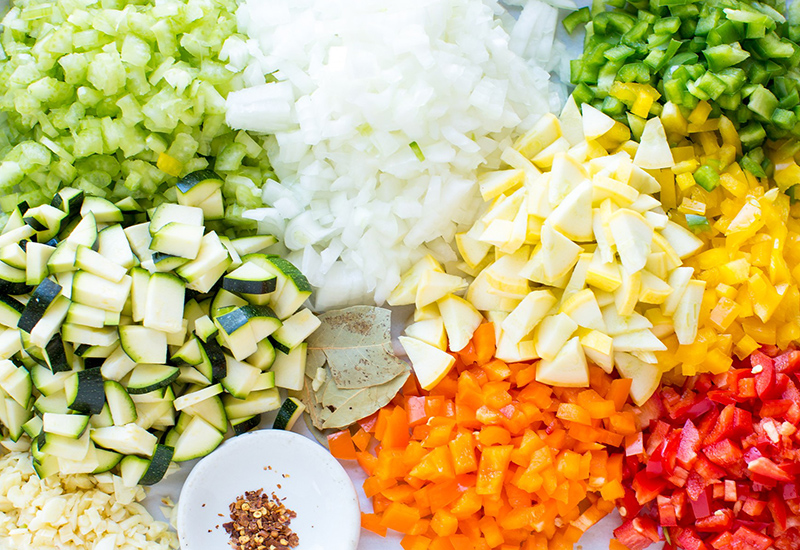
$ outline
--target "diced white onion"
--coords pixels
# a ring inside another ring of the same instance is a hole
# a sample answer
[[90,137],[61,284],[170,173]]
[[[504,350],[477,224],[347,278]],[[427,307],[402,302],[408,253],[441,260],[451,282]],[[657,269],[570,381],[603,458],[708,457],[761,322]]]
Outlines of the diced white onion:
[[[289,256],[317,288],[315,306],[322,309],[371,300],[381,304],[410,264],[429,252],[447,263],[457,259],[451,247],[456,232],[472,222],[483,204],[476,184],[476,170],[500,167],[500,153],[518,131],[525,131],[562,96],[548,80],[558,13],[550,1],[532,0],[517,24],[495,0],[374,0],[354,3],[347,0],[243,0],[236,13],[239,30],[248,39],[227,39],[220,57],[234,68],[243,69],[248,88],[227,95],[227,123],[235,128],[267,133],[265,147],[278,180],[264,182],[262,196],[265,205],[244,215],[258,221],[260,230],[275,233],[289,250]],[[260,83],[267,74],[277,82]]]

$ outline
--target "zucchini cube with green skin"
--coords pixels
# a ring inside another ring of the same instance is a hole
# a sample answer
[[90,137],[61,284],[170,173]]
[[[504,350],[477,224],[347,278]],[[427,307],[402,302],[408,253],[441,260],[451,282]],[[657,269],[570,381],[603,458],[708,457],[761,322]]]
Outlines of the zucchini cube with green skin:
[[177,191],[177,200],[178,204],[188,206],[198,206],[214,194],[214,192],[221,189],[223,182],[221,177],[211,170],[200,170],[189,174],[185,176],[176,184]]
[[53,197],[50,204],[52,206],[60,209],[68,214],[78,214],[84,199],[84,191],[70,187],[65,187],[58,191]]
[[89,424],[89,417],[85,415],[72,414],[45,413],[42,418],[43,424],[43,431],[52,434],[76,439],[82,436]]
[[98,233],[98,253],[110,261],[128,270],[132,268],[136,265],[136,261],[128,239],[121,224],[116,224],[105,228]]
[[305,410],[305,406],[299,399],[292,397],[288,397],[283,403],[277,414],[273,424],[273,429],[291,430],[296,422],[302,415]]
[[9,397],[4,399],[3,405],[0,405],[0,408],[5,408],[5,418],[3,422],[7,427],[9,431],[9,435],[12,441],[17,441],[25,432],[24,428],[25,424],[29,422],[33,416],[33,412],[30,407],[24,407],[20,405],[13,399]]
[[98,446],[127,455],[137,455],[149,457],[152,456],[158,441],[157,437],[133,423],[122,426],[112,426],[94,429],[90,433],[92,441]]
[[204,232],[204,227],[175,222],[170,222],[162,227],[152,234],[152,240],[150,246],[151,250],[184,258],[193,259],[197,257]]
[[203,236],[199,252],[196,258],[176,268],[176,273],[187,282],[187,287],[200,292],[208,292],[225,272],[232,261],[226,249],[215,232],[211,231]]
[[287,354],[278,351],[274,362],[272,366],[272,370],[275,374],[275,380],[276,386],[292,390],[300,391],[303,387],[304,381],[306,360],[307,344],[304,343],[297,346]]
[[245,262],[240,267],[224,276],[223,281],[223,289],[230,292],[240,294],[268,294],[275,291],[277,284],[277,276],[268,272],[252,262]]
[[41,205],[30,209],[26,212],[23,219],[25,223],[31,226],[36,230],[38,242],[45,242],[51,239],[57,235],[60,229],[61,221],[66,217],[66,213],[62,210],[49,205]]
[[61,326],[68,312],[70,304],[70,300],[63,295],[59,295],[46,311],[44,315],[31,331],[30,336],[30,343],[44,349],[56,334]]
[[132,371],[136,364],[127,354],[121,346],[118,346],[104,361],[100,369],[103,376],[106,380],[118,381],[123,379],[126,375]]
[[150,244],[151,240],[150,229],[150,223],[146,222],[124,228],[124,232],[131,248],[138,258],[141,263],[151,258]]
[[55,247],[40,243],[28,242],[26,246],[26,263],[25,267],[26,275],[26,283],[30,285],[38,285],[48,274],[47,264],[51,256],[55,250]]
[[253,254],[242,258],[244,262],[251,261],[263,269],[277,276],[276,289],[271,298],[269,304],[280,319],[285,319],[296,312],[311,294],[311,287],[306,278],[295,266],[286,260],[275,255]]
[[70,409],[79,413],[95,415],[101,412],[105,404],[105,395],[102,375],[99,369],[89,369],[75,373],[66,381],[65,388],[65,395],[67,404]]
[[247,357],[246,361],[252,365],[264,371],[271,367],[274,361],[276,353],[274,347],[269,339],[261,339],[257,345],[257,351],[252,355]]
[[80,270],[88,272],[108,280],[114,283],[119,283],[127,273],[127,269],[113,262],[97,252],[86,246],[80,245],[76,250],[75,266]]
[[123,457],[121,453],[98,448],[95,448],[95,452],[98,462],[98,467],[91,473],[96,474],[108,472],[119,464]]
[[261,421],[261,415],[257,414],[252,416],[231,420],[231,425],[234,431],[237,436],[257,428]]
[[63,390],[66,379],[73,374],[69,371],[61,372],[54,372],[45,366],[37,364],[31,367],[30,372],[33,385],[41,394],[46,396]]
[[41,320],[50,304],[58,297],[61,291],[62,287],[50,279],[45,279],[37,286],[22,312],[17,327],[29,333],[30,333],[38,322]]
[[123,214],[119,207],[104,198],[95,196],[86,196],[83,200],[80,211],[80,215],[85,218],[91,212],[98,223],[118,223],[123,221]]
[[194,417],[200,417],[217,430],[224,434],[227,430],[227,425],[228,419],[222,401],[219,396],[215,396],[185,408],[184,411],[188,414]]
[[14,367],[14,371],[9,373],[0,380],[0,388],[12,399],[21,406],[27,408],[30,401],[33,387],[30,373],[24,367]]
[[140,479],[144,476],[150,464],[150,460],[146,458],[134,455],[127,455],[120,461],[119,466],[120,477],[124,486],[131,488],[136,487],[139,483]]
[[275,348],[283,353],[287,353],[305,340],[321,325],[321,321],[308,309],[303,309],[284,320],[282,326],[275,331],[271,336]]
[[0,295],[0,325],[10,328],[17,328],[20,316],[23,311],[25,306],[18,300],[12,296]]
[[241,257],[251,254],[258,253],[277,242],[277,238],[272,235],[258,235],[254,236],[242,237],[230,240],[233,247]]
[[113,282],[88,272],[80,271],[73,276],[72,300],[87,305],[112,312],[121,312],[124,307],[131,289],[131,277],[127,274],[118,282]]
[[247,398],[261,373],[260,369],[228,356],[226,356],[226,376],[220,382],[227,392],[237,398],[242,399]]
[[89,432],[87,429],[80,438],[76,438],[61,436],[44,432],[39,436],[38,449],[44,456],[51,456],[76,461],[80,461],[87,457],[91,445],[91,441]]
[[52,373],[64,373],[72,370],[71,362],[67,355],[67,351],[65,347],[62,339],[59,334],[55,334],[47,344],[43,350],[43,356],[46,365]]
[[192,418],[189,424],[180,435],[175,443],[175,451],[172,459],[177,462],[189,460],[207,455],[217,448],[224,438],[224,435],[207,422],[198,416]]
[[224,219],[225,215],[225,208],[223,196],[221,189],[217,189],[205,200],[196,206],[202,209],[206,220],[215,220]]
[[119,337],[120,345],[127,355],[136,363],[166,364],[167,355],[167,343],[166,334],[162,331],[136,325],[119,326]]
[[76,247],[80,245],[94,247],[98,237],[97,221],[93,213],[89,213],[83,216],[62,242],[68,242]]
[[126,390],[120,383],[112,380],[104,381],[104,389],[109,409],[114,425],[118,426],[122,426],[136,421],[138,417],[135,404]]
[[224,395],[222,399],[228,418],[234,420],[234,419],[243,418],[279,409],[281,405],[281,400],[279,390],[275,388],[264,390],[251,392],[247,399],[241,400],[229,395]]
[[15,268],[25,270],[27,263],[27,254],[17,242],[6,246],[0,249],[0,261],[1,261]]
[[214,384],[214,385],[185,394],[175,399],[173,403],[175,410],[179,411],[222,393],[223,389],[222,384]]
[[135,366],[128,379],[127,391],[132,394],[147,393],[168,386],[173,383],[180,373],[180,368],[167,365],[156,365],[148,363],[140,363]]
[[217,381],[225,377],[227,373],[227,362],[222,348],[214,337],[205,342],[199,339],[198,340],[203,357],[202,361],[196,368],[207,380]]
[[171,203],[162,203],[152,213],[150,224],[150,231],[151,235],[155,235],[162,228],[170,223],[177,223],[194,226],[198,226],[202,227],[204,224],[203,212],[200,208]]
[[174,333],[182,330],[185,296],[185,285],[178,277],[170,273],[154,273],[149,279],[147,286],[147,291],[143,321],[145,327],[169,333]]
[[153,485],[162,480],[168,469],[174,453],[174,448],[166,445],[157,444],[152,457],[148,462],[148,466],[145,472],[138,481],[139,484],[147,486]]

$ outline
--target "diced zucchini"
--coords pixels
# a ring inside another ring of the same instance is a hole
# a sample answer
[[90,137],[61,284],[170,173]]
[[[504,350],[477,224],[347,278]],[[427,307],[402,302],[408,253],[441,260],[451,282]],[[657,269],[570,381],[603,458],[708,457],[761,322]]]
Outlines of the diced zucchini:
[[257,428],[261,421],[261,414],[257,415],[231,420],[231,425],[234,431],[237,436]]
[[183,282],[173,274],[167,273],[155,273],[149,278],[143,323],[145,327],[169,333],[174,333],[181,330],[184,310],[185,287]]
[[222,385],[218,384],[214,384],[205,388],[185,394],[175,399],[174,404],[174,408],[179,411],[222,393]]
[[139,363],[145,363],[162,364],[166,363],[167,353],[167,347],[166,334],[158,330],[136,325],[119,326],[119,336],[120,346],[133,361]]
[[153,364],[144,363],[137,364],[130,374],[127,386],[127,392],[134,394],[146,393],[167,386],[177,379],[180,372],[178,367],[160,364]]
[[43,424],[43,431],[49,434],[57,435],[75,439],[81,437],[89,424],[89,416],[78,414],[69,414],[49,413],[44,413],[42,418]]
[[184,409],[186,413],[192,416],[198,416],[207,422],[216,429],[222,433],[227,432],[227,415],[222,402],[219,396],[215,396],[189,406]]
[[65,387],[65,394],[67,403],[70,409],[83,414],[99,414],[102,410],[105,403],[105,394],[103,384],[103,379],[99,369],[88,369],[74,373],[71,377],[66,380]]
[[247,417],[281,408],[280,393],[276,387],[271,389],[251,392],[245,400],[241,400],[229,395],[223,396],[223,402],[228,418],[233,419]]
[[118,426],[122,426],[136,421],[137,417],[136,406],[128,393],[120,383],[112,380],[104,381],[104,389],[107,401],[114,425]]
[[271,335],[271,339],[276,349],[284,353],[288,353],[295,347],[305,340],[319,327],[321,323],[317,317],[308,309],[302,309],[284,321],[282,326]]
[[293,397],[288,397],[283,403],[277,414],[273,424],[273,428],[276,429],[291,430],[296,422],[302,415],[305,410],[304,404],[298,399]]
[[139,484],[147,486],[157,483],[163,478],[167,471],[174,453],[174,448],[166,445],[157,444],[152,457],[148,462],[148,467],[145,472],[140,478],[138,482]]
[[239,399],[246,399],[253,387],[261,371],[257,368],[243,362],[239,361],[232,357],[226,356],[227,375],[221,379],[221,384],[229,394]]
[[292,349],[288,355],[278,351],[271,370],[275,373],[275,380],[276,386],[292,390],[300,391],[303,387],[304,382],[307,348],[307,344],[303,343]]
[[124,426],[112,426],[94,429],[90,431],[92,441],[97,445],[106,449],[115,451],[127,455],[137,455],[149,457],[153,454],[157,441],[157,437],[135,424],[131,423]]
[[205,456],[217,448],[224,438],[224,435],[203,419],[199,417],[193,417],[191,421],[178,438],[175,444],[175,449],[173,458],[176,462],[180,462]]

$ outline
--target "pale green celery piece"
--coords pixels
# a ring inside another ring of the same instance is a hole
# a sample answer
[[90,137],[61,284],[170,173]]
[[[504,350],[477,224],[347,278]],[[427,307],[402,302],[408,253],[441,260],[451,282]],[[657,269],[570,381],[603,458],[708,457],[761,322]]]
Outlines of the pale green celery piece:
[[215,166],[216,170],[231,172],[238,169],[247,153],[245,146],[240,143],[229,143],[217,156]]
[[96,154],[103,154],[104,150],[104,143],[101,129],[98,127],[91,127],[81,130],[75,134],[75,142],[73,148],[73,153],[75,157],[87,157]]
[[120,98],[116,103],[122,113],[122,121],[126,124],[132,126],[144,120],[142,109],[137,100],[130,93]]
[[245,131],[239,131],[236,135],[235,142],[243,145],[246,149],[246,156],[250,158],[256,158],[263,152],[263,148]]
[[158,154],[162,153],[166,151],[168,146],[166,142],[162,137],[157,134],[150,134],[146,139],[146,144],[149,149],[155,153]]
[[[209,164],[207,159],[203,157],[194,157],[184,165],[184,173],[187,174],[208,168]],[[173,186],[167,190],[174,189]]]
[[99,91],[87,86],[82,86],[78,88],[76,92],[78,101],[86,107],[94,107],[104,99],[104,96]]
[[121,50],[121,58],[123,62],[136,67],[145,67],[151,58],[151,48],[148,43],[136,36],[131,34],[124,38]]
[[51,152],[45,147],[39,143],[32,141],[27,141],[20,144],[20,155],[19,166],[26,175],[29,175],[37,170],[42,166],[48,166],[51,160]]
[[66,162],[71,163],[74,161],[74,156],[65,149],[50,139],[46,137],[42,137],[40,140],[41,143]]
[[89,64],[87,75],[87,80],[94,86],[108,96],[114,96],[119,90],[124,88],[126,80],[126,72],[118,53],[114,52],[108,53],[103,52],[96,55]]
[[187,163],[190,159],[196,155],[199,144],[189,133],[181,132],[176,135],[167,152],[167,154],[174,158],[183,164]]
[[61,58],[58,62],[64,70],[65,78],[65,82],[69,84],[76,85],[85,81],[88,68],[88,61],[83,53],[71,53]]
[[17,162],[9,160],[0,163],[0,189],[7,190],[20,183],[24,177],[24,173]]

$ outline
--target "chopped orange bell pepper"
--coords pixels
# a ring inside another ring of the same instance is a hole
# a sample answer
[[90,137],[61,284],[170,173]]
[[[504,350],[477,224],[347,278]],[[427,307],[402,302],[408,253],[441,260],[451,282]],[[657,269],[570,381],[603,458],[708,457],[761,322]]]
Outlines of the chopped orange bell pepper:
[[327,437],[329,449],[332,455],[338,459],[343,460],[353,460],[357,459],[355,446],[352,438],[348,430],[344,430],[330,435]]
[[[372,427],[378,444],[372,453],[354,452],[368,476],[363,491],[372,498],[374,515],[365,515],[365,525],[377,532],[389,528],[404,533],[403,548],[418,550],[547,550],[571,548],[583,532],[610,511],[614,500],[624,495],[621,481],[624,452],[618,446],[637,439],[639,432],[633,408],[627,405],[632,381],[616,379],[596,367],[590,367],[590,389],[552,388],[534,381],[536,363],[506,363],[478,353],[494,336],[484,327],[471,346],[457,354],[459,364],[431,391],[396,399],[375,416]],[[359,448],[369,444],[369,429],[363,428],[353,436]],[[464,366],[475,354],[475,365]]]

